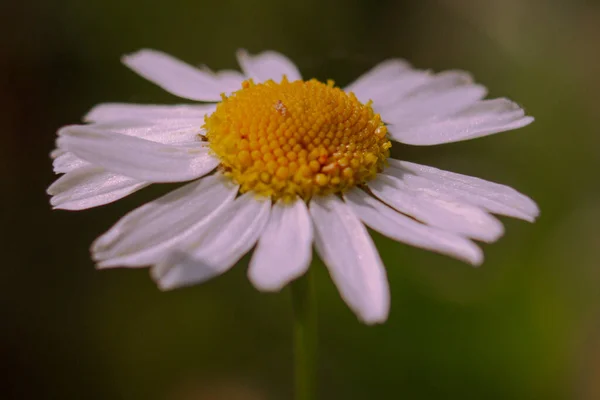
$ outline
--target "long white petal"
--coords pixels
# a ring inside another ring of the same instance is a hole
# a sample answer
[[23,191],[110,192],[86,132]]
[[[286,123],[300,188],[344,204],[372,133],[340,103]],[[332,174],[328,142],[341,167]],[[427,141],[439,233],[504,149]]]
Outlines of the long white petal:
[[364,94],[357,96],[363,103],[373,99],[373,107],[376,112],[385,115],[388,109],[401,101],[414,90],[432,79],[432,75],[427,71],[410,70],[406,72],[396,79],[390,81],[386,84],[381,84],[364,91]]
[[365,73],[360,76],[353,82],[344,88],[345,91],[354,92],[356,96],[360,98],[373,88],[388,85],[395,79],[399,77],[404,73],[412,69],[410,65],[407,61],[400,59],[388,59],[380,63]]
[[167,54],[159,51],[147,49],[143,49],[131,54],[123,57],[122,62],[138,74],[173,94],[180,97],[198,101],[221,101],[220,95],[228,89],[225,85],[223,85],[210,73],[202,71]]
[[73,154],[69,152],[63,152],[55,158],[54,157],[53,164],[53,169],[55,173],[67,173],[83,167],[90,166],[91,164],[77,157]]
[[215,168],[219,161],[204,148],[178,147],[166,145],[135,137],[89,127],[74,126],[62,129],[56,145],[73,153],[78,157],[93,164],[100,166],[109,171],[145,181],[152,182],[176,182],[194,179],[206,174]]
[[50,153],[50,158],[54,160],[55,159],[66,153],[66,151],[61,149],[55,148]]
[[[124,119],[107,121],[90,125],[72,125],[61,128],[58,132],[59,136],[66,132],[76,129],[94,129],[107,131],[141,138],[165,144],[169,144],[191,146],[202,146],[199,136],[202,132],[200,128],[203,120],[196,118],[182,118],[156,119],[152,120],[122,120]],[[52,154],[54,171],[57,173],[66,173],[83,166],[90,164],[64,149],[57,148]]]
[[306,205],[303,200],[299,199],[290,204],[279,201],[273,206],[269,220],[255,250],[248,269],[249,278],[256,288],[265,291],[279,291],[289,282],[305,273],[309,266],[312,256],[312,243],[313,237],[312,224]]
[[508,186],[465,175],[442,170],[436,168],[403,161],[390,159],[390,168],[386,169],[384,173],[402,177],[408,186],[416,189],[433,191],[448,194],[467,203],[479,206],[493,213],[533,221],[539,214],[539,208],[533,200]]
[[254,246],[268,220],[271,206],[270,200],[261,201],[255,198],[253,193],[246,193],[225,207],[221,213],[207,224],[202,232],[198,232],[172,250],[164,260],[151,269],[151,273],[161,289],[167,290],[203,282],[230,269],[238,260]]
[[220,87],[223,87],[223,92],[227,95],[231,94],[231,93],[241,89],[243,81],[247,79],[241,72],[234,70],[221,70],[214,72],[207,67],[203,65],[203,70],[210,72],[213,76],[219,83]]
[[186,118],[174,119],[141,120],[119,120],[81,125],[69,125],[61,128],[58,132],[58,136],[68,135],[74,131],[102,131],[135,137],[163,144],[182,146],[190,146],[207,147],[206,143],[203,143],[199,135],[206,133],[201,129],[202,120],[197,118],[187,119]]
[[373,229],[395,240],[414,246],[444,254],[467,262],[473,265],[480,265],[483,261],[483,253],[473,242],[458,235],[443,231],[439,229],[427,226],[397,212],[356,187],[345,194],[345,200],[363,222]]
[[486,95],[487,91],[485,87],[475,84],[469,74],[459,71],[447,71],[436,75],[404,96],[398,101],[385,107],[378,109],[384,121],[390,124],[409,124],[414,121],[420,121],[444,117],[463,110],[480,100]]
[[429,71],[417,70],[412,68],[406,61],[398,59],[391,59],[382,62],[361,76],[354,82],[343,89],[347,92],[353,92],[361,102],[365,103],[372,99],[374,109],[378,112],[396,103],[417,87],[419,87],[432,79],[432,75]]
[[409,215],[424,223],[444,230],[487,242],[492,242],[498,239],[504,232],[502,224],[495,218],[480,208],[456,199],[445,193],[434,192],[412,188],[403,181],[402,177],[386,175],[382,175],[367,183],[373,194],[389,205],[401,212]]
[[197,118],[200,122],[206,113],[212,113],[216,106],[213,104],[197,105],[162,105],[140,104],[116,103],[104,103],[97,105],[90,110],[83,119],[87,122],[108,122],[122,120],[152,120],[164,118],[171,118],[175,119],[186,118]]
[[233,200],[237,191],[237,186],[233,185],[219,173],[188,184],[127,214],[108,231],[94,242],[91,251],[100,268],[121,266],[138,267],[156,263],[162,259],[170,249],[198,230],[202,230],[227,205]]
[[50,202],[53,207],[58,209],[73,210],[80,210],[111,203],[147,186],[149,183],[109,172],[106,171],[101,168],[89,165],[85,165],[68,172],[55,181],[47,190],[48,194],[52,195]]
[[376,248],[366,229],[349,206],[334,196],[312,198],[310,205],[310,211],[315,229],[315,242],[317,250],[328,268],[332,277],[343,299],[362,321],[368,324],[381,323],[386,320],[389,312],[390,302],[389,288],[386,273]]
[[403,125],[401,120],[397,126],[393,124],[387,127],[391,137],[395,141],[413,145],[433,145],[467,140],[523,127],[534,121],[533,117],[525,116],[524,112],[517,104],[506,99],[494,99],[479,102],[463,111],[441,119],[427,122],[421,125],[416,123],[411,119],[407,125]]
[[[125,135],[143,138],[152,141],[165,144],[186,145],[196,145],[203,146],[198,135],[204,132],[199,128],[203,121],[197,118],[191,119],[183,119],[158,119],[153,121],[147,120],[116,120],[108,122],[95,123],[90,125],[71,125],[61,128],[58,132],[59,136],[75,129],[83,129],[102,130]],[[54,161],[55,172],[67,172],[86,163],[71,153],[63,149],[57,148],[51,155]]]
[[271,79],[276,82],[280,82],[284,74],[290,82],[302,79],[300,72],[293,62],[281,54],[273,51],[267,51],[254,55],[250,55],[246,50],[238,50],[237,55],[238,61],[245,75],[255,80],[255,84]]

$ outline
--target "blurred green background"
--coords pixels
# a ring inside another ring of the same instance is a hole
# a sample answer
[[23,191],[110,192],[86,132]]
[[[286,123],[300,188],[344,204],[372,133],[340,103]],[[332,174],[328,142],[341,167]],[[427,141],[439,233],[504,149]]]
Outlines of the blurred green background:
[[320,394],[323,399],[600,399],[600,117],[600,3],[581,0],[296,1],[108,0],[1,0],[0,7],[0,117],[3,139],[0,143],[2,266],[0,273],[1,399],[217,399],[238,400],[289,399],[292,395],[290,293],[262,294],[252,288],[245,275],[247,258],[227,274],[204,285],[162,294],[143,270],[95,271],[88,252],[89,244],[124,213],[171,188],[150,188],[111,205],[83,212],[51,211],[45,189],[54,179],[49,158],[58,126],[77,122],[95,103],[111,101],[153,103],[181,101],[131,73],[118,62],[121,55],[145,46],[160,49],[194,64],[206,64],[213,68],[236,68],[234,51],[242,46],[254,52],[272,48],[291,56],[306,77],[332,78],[342,86],[386,57],[404,57],[420,68],[468,70],[496,96],[506,96],[522,104],[537,121],[527,128],[474,141],[434,147],[394,146],[394,156],[508,184],[537,200],[543,213],[534,225],[504,218],[507,234],[496,244],[485,246],[486,262],[479,270],[441,256],[396,243],[374,234],[391,281],[392,307],[388,323],[375,327],[362,326],[344,305],[321,263],[317,265],[320,308]]

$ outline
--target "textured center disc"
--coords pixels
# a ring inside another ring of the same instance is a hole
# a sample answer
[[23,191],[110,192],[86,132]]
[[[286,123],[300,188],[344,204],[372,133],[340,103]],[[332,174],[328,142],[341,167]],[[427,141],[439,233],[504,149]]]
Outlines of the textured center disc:
[[206,117],[204,127],[211,150],[219,157],[224,173],[239,184],[241,192],[253,191],[260,195],[278,199],[291,200],[298,196],[306,200],[313,196],[343,192],[374,177],[383,167],[388,157],[391,144],[387,138],[387,131],[379,115],[374,113],[370,104],[361,104],[353,93],[345,93],[330,81],[326,84],[316,80],[288,82],[285,77],[280,84],[270,81],[259,84],[248,81],[244,82],[241,89],[227,97],[224,94],[214,113]]

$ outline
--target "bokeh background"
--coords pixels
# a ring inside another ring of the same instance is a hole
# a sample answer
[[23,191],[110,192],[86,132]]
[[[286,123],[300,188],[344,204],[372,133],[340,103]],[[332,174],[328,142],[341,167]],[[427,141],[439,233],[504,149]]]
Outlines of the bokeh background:
[[580,0],[454,0],[389,1],[173,0],[0,0],[0,154],[2,266],[0,270],[0,399],[83,399],[252,400],[292,398],[290,293],[262,294],[253,289],[246,278],[247,257],[226,275],[201,286],[161,293],[144,270],[96,271],[89,257],[88,245],[127,211],[171,188],[149,188],[114,204],[83,212],[51,211],[45,189],[54,179],[49,158],[58,126],[77,122],[97,102],[175,103],[179,101],[121,66],[119,56],[145,46],[162,50],[195,64],[206,64],[214,68],[236,68],[234,51],[242,46],[254,52],[275,48],[295,60],[306,77],[333,78],[342,86],[386,57],[404,57],[420,68],[469,70],[495,97],[506,96],[522,104],[537,121],[527,128],[469,142],[422,148],[394,145],[395,156],[508,184],[536,199],[543,213],[535,224],[505,219],[507,233],[497,244],[485,246],[486,262],[477,270],[457,261],[374,236],[388,270],[392,293],[392,309],[388,323],[375,327],[362,326],[342,302],[322,264],[316,264],[320,307],[320,393],[322,399],[600,399],[600,73],[600,2]]

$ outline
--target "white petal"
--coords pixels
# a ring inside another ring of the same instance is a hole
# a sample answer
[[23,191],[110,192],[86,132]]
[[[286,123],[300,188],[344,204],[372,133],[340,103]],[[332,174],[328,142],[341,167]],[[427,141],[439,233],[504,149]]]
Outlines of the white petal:
[[[189,120],[185,119],[169,119],[161,121],[141,121],[121,120],[102,123],[98,123],[91,125],[78,125],[68,126],[61,129],[58,134],[60,135],[65,131],[69,131],[80,127],[84,129],[95,129],[118,133],[130,136],[138,137],[161,143],[195,147],[204,145],[199,138],[201,121],[196,119]],[[66,173],[91,164],[63,149],[56,149],[51,155],[54,158],[53,165],[55,173]]]
[[223,87],[223,92],[227,95],[231,94],[231,93],[241,89],[243,81],[247,79],[241,72],[233,70],[222,70],[214,72],[204,65],[203,69],[208,72],[218,81],[220,86]]
[[109,171],[145,181],[152,182],[174,182],[190,180],[205,175],[216,167],[219,162],[205,148],[199,147],[194,148],[169,146],[147,140],[93,128],[89,126],[73,126],[62,129],[57,144],[59,148],[63,148],[73,153],[78,157],[93,164],[100,166]]
[[129,213],[107,232],[96,240],[92,247],[92,253],[100,268],[120,266],[139,267],[159,262],[166,255],[168,251],[187,237],[202,229],[221,212],[223,208],[233,200],[238,189],[219,173],[188,184],[172,192]]
[[390,168],[386,170],[386,173],[400,176],[410,187],[425,190],[429,190],[451,195],[458,199],[483,208],[494,213],[532,221],[539,215],[539,209],[534,201],[510,187],[478,178],[446,171],[431,167],[408,162],[390,159]]
[[407,93],[406,97],[411,98],[433,98],[442,93],[461,87],[475,85],[472,77],[468,72],[457,70],[448,70],[430,76],[430,78],[423,84]]
[[216,76],[219,81],[229,87],[231,91],[235,91],[241,89],[242,82],[247,78],[243,74],[238,71],[232,70],[221,70],[216,72]]
[[202,123],[202,118],[208,113],[212,113],[216,106],[213,104],[197,105],[154,105],[138,104],[116,103],[103,103],[96,106],[89,111],[83,119],[87,122],[108,122],[120,120],[152,120],[166,118],[180,119],[181,118],[197,118]]
[[349,206],[334,196],[312,198],[310,205],[310,211],[315,229],[315,244],[320,256],[327,266],[333,279],[343,299],[362,321],[368,324],[381,323],[386,320],[389,312],[390,302],[389,288],[386,273],[376,248],[366,229]]
[[399,142],[415,145],[432,145],[466,140],[523,127],[531,123],[533,118],[525,115],[523,110],[516,104],[506,99],[493,99],[479,102],[466,110],[442,119],[431,121],[422,125],[414,125],[405,126],[401,124],[397,126],[393,125],[388,126],[388,130],[392,139]]
[[146,120],[116,120],[108,122],[95,123],[83,125],[71,125],[61,128],[58,132],[58,137],[70,132],[78,130],[105,131],[109,133],[117,133],[123,135],[136,137],[159,143],[180,146],[191,146],[208,147],[199,136],[205,133],[201,126],[204,120],[195,118],[188,119],[184,118],[175,119],[171,118],[166,119]]
[[255,55],[251,55],[244,50],[238,50],[237,55],[238,61],[245,75],[255,80],[255,84],[271,79],[276,82],[280,82],[284,74],[290,82],[302,79],[301,75],[295,64],[286,57],[279,53],[272,51],[266,51]]
[[345,91],[350,92],[354,92],[356,96],[360,99],[366,95],[376,87],[379,88],[388,85],[403,74],[412,69],[409,63],[401,59],[389,59],[380,63],[362,75],[353,82],[344,88]]
[[[58,135],[62,135],[64,131],[68,131],[79,128],[104,130],[108,131],[141,138],[161,143],[190,146],[202,146],[199,136],[203,131],[199,128],[202,123],[202,119],[167,119],[163,120],[117,120],[89,125],[75,125],[63,127],[59,130]],[[51,153],[51,157],[54,158],[53,165],[55,173],[65,173],[90,164],[64,149],[57,148]]]
[[122,58],[122,62],[134,71],[140,75],[173,94],[180,97],[198,101],[221,101],[221,93],[226,91],[227,87],[219,82],[212,74],[202,71],[171,56],[162,52],[148,49],[143,49]]
[[445,193],[422,190],[418,188],[412,188],[403,181],[403,177],[382,175],[367,183],[373,194],[389,205],[401,212],[409,215],[424,223],[444,230],[487,242],[492,242],[498,239],[504,232],[502,224],[498,220],[479,208],[459,200]]
[[406,97],[414,89],[419,87],[432,79],[431,74],[427,71],[410,70],[404,73],[399,77],[388,82],[373,86],[360,92],[357,96],[363,103],[373,99],[373,107],[376,113],[385,113],[390,108]]
[[198,283],[205,281],[228,270],[246,253],[254,246],[268,220],[271,204],[270,200],[261,201],[255,198],[253,193],[246,193],[225,207],[222,213],[212,220],[204,228],[203,232],[198,232],[173,249],[168,256],[151,270],[152,275],[161,289],[166,290]]
[[61,149],[55,148],[57,149],[52,150],[50,154],[50,158],[53,159],[53,160],[66,153],[66,151]]
[[[53,169],[55,173],[67,173],[83,167],[89,166],[91,164],[77,157],[73,154],[69,152],[62,151],[62,154],[58,155],[53,161]],[[55,150],[60,150],[59,148]]]
[[383,62],[361,76],[354,82],[343,89],[347,92],[353,92],[361,102],[365,103],[372,99],[375,111],[379,112],[389,106],[397,102],[413,90],[427,82],[431,81],[432,75],[429,71],[417,70],[412,68],[408,63],[403,60],[397,59],[391,59]]
[[346,201],[362,221],[371,228],[395,240],[414,246],[448,255],[475,265],[480,265],[483,261],[483,253],[474,243],[469,240],[454,234],[424,225],[395,211],[363,191],[355,188],[345,194]]
[[273,206],[269,220],[254,252],[248,271],[249,278],[256,288],[265,291],[277,291],[282,289],[286,284],[305,273],[309,266],[312,256],[312,243],[313,235],[311,222],[307,207],[303,200],[299,199],[290,204],[279,201]]
[[408,93],[400,100],[388,106],[378,108],[384,121],[391,124],[401,124],[408,125],[428,120],[448,116],[465,109],[484,97],[487,92],[486,88],[480,85],[474,84],[470,75],[464,72],[456,71],[448,71],[436,75],[427,82]]
[[80,210],[98,206],[110,203],[122,198],[148,185],[148,183],[105,171],[101,168],[88,165],[73,170],[67,173],[55,181],[48,189],[48,194],[52,195],[50,202],[54,208],[70,210]]

